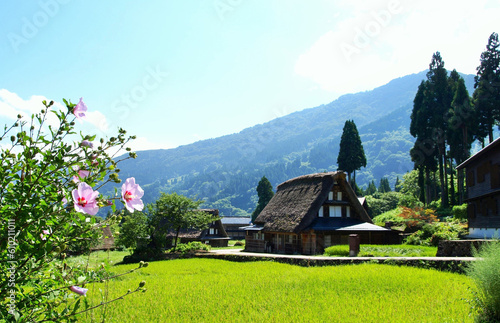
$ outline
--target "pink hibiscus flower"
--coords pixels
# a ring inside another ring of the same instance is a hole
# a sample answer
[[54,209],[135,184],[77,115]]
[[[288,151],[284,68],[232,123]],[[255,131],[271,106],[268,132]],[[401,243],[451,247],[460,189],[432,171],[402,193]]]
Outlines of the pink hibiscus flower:
[[72,194],[74,202],[74,207],[77,212],[84,213],[91,215],[96,215],[99,209],[96,199],[100,192],[96,191],[93,191],[92,187],[86,183],[82,182],[78,184],[78,188],[73,190]]
[[80,98],[80,100],[78,104],[74,107],[73,112],[73,113],[77,119],[81,122],[82,122],[82,118],[84,118],[87,111],[87,107],[85,103],[83,102],[83,98]]
[[125,202],[125,205],[128,211],[134,212],[134,209],[142,212],[144,205],[141,199],[143,197],[144,193],[143,189],[139,185],[135,183],[135,177],[130,177],[132,178],[128,178],[122,186],[122,197]]
[[85,296],[86,296],[86,291],[87,293],[88,289],[82,287],[76,286],[72,286],[68,288],[70,289],[70,290],[80,295]]

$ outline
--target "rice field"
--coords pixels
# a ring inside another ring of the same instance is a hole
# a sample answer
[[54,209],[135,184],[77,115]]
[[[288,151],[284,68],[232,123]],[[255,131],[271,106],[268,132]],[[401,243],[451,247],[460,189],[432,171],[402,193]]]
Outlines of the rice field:
[[[435,257],[437,252],[437,247],[430,246],[402,245],[361,245],[360,250],[359,257]],[[337,245],[326,248],[324,253],[326,256],[343,257],[349,256],[349,245]]]
[[[123,276],[109,284],[109,297],[116,297],[136,288],[141,280],[146,280],[147,292],[133,294],[106,307],[106,321],[111,322],[474,322],[469,315],[469,305],[462,299],[468,297],[472,283],[467,276],[425,269],[372,264],[326,267],[302,267],[270,262],[241,263],[210,259],[184,259],[149,263],[148,267],[129,275]],[[103,284],[90,285],[87,297],[88,302],[98,304],[105,290]],[[112,267],[115,272],[122,272],[135,267],[134,265],[121,265]],[[88,314],[81,314],[78,322],[90,322],[93,318]],[[94,313],[96,321],[100,321],[99,309]]]

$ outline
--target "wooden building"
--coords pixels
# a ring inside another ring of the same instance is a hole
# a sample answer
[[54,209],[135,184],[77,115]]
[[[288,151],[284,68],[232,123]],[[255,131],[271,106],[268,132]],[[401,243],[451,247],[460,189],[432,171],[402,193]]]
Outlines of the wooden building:
[[[210,223],[208,228],[203,230],[190,229],[184,230],[184,229],[179,232],[180,243],[186,243],[194,241],[199,241],[209,245],[213,247],[227,247],[230,239],[224,228],[224,227],[220,219]],[[215,216],[219,216],[219,210],[215,209],[202,209],[199,211],[203,211],[211,214]],[[167,235],[166,238],[171,241],[175,238],[175,233],[172,229]]]
[[[500,138],[499,138],[471,157],[457,167],[458,172],[465,170],[465,183],[466,189],[464,201],[467,202],[468,224],[469,238],[486,238],[499,237],[500,219],[499,200],[500,202]],[[459,187],[463,187],[463,183],[459,183]]]
[[386,244],[399,242],[398,233],[385,228],[374,225],[366,210],[347,181],[345,173],[341,171],[301,176],[282,183],[278,187],[275,195],[256,219],[254,225],[246,227],[246,251],[282,253],[289,254],[314,254],[323,253],[324,249],[332,245],[348,244],[348,238],[350,234],[359,234],[361,244]]
[[110,226],[100,227],[101,235],[100,233],[99,241],[97,245],[93,247],[91,247],[91,251],[106,250],[114,250],[115,248],[115,243],[113,234],[112,234]]
[[240,240],[245,239],[245,231],[241,227],[249,225],[251,221],[251,217],[229,217],[223,216],[221,220],[225,230],[230,238],[234,240]]

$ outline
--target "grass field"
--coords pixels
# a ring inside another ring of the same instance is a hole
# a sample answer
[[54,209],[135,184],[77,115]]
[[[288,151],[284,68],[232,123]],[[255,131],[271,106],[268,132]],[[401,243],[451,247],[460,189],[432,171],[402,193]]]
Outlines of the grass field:
[[[329,267],[301,267],[269,262],[240,263],[209,259],[185,259],[168,261],[151,262],[148,267],[130,275],[123,276],[109,285],[110,297],[122,295],[129,289],[135,289],[141,280],[146,280],[147,292],[134,294],[106,306],[107,321],[112,322],[473,322],[468,315],[469,307],[463,299],[469,296],[468,288],[472,283],[466,276],[423,269],[370,264]],[[101,283],[89,288],[86,299],[95,304],[101,301],[99,289],[104,289]],[[116,272],[123,272],[136,266],[121,265],[111,268]],[[90,315],[80,315],[79,322],[91,322]]]
[[[379,257],[435,257],[437,252],[437,247],[427,246],[403,245],[360,245],[360,252],[357,256],[364,257],[368,256]],[[326,248],[324,255],[340,257],[349,256],[349,245],[337,245]]]

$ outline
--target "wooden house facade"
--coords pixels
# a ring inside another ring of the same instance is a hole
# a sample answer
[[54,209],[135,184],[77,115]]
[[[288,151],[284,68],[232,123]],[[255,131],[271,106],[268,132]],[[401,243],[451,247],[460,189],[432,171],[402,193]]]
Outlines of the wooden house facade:
[[[500,154],[500,139],[497,139],[480,151],[468,159],[457,167],[458,171],[465,170],[465,185],[466,189],[465,196],[465,202],[467,202],[467,210],[469,238],[485,238],[500,237]],[[463,182],[458,186],[463,188]]]
[[399,243],[399,233],[374,225],[366,210],[347,181],[345,173],[341,172],[328,172],[302,176],[286,181],[278,186],[276,193],[256,219],[253,225],[246,227],[246,251],[294,254],[314,254],[323,253],[325,248],[333,245],[348,244],[348,238],[350,234],[358,234],[361,244],[378,244]]
[[[208,228],[203,230],[189,229],[184,230],[184,229],[179,232],[179,238],[181,243],[186,243],[194,241],[199,241],[206,244],[210,245],[212,247],[227,247],[229,242],[230,238],[225,230],[223,225],[220,219],[210,223]],[[219,210],[215,209],[204,209],[200,210],[211,214],[218,217],[219,215]],[[166,238],[171,241],[175,238],[175,233],[172,229],[167,235]]]
[[245,230],[242,229],[243,226],[249,225],[251,221],[251,217],[227,217],[223,216],[221,220],[225,230],[230,238],[236,240],[240,240],[245,239]]

